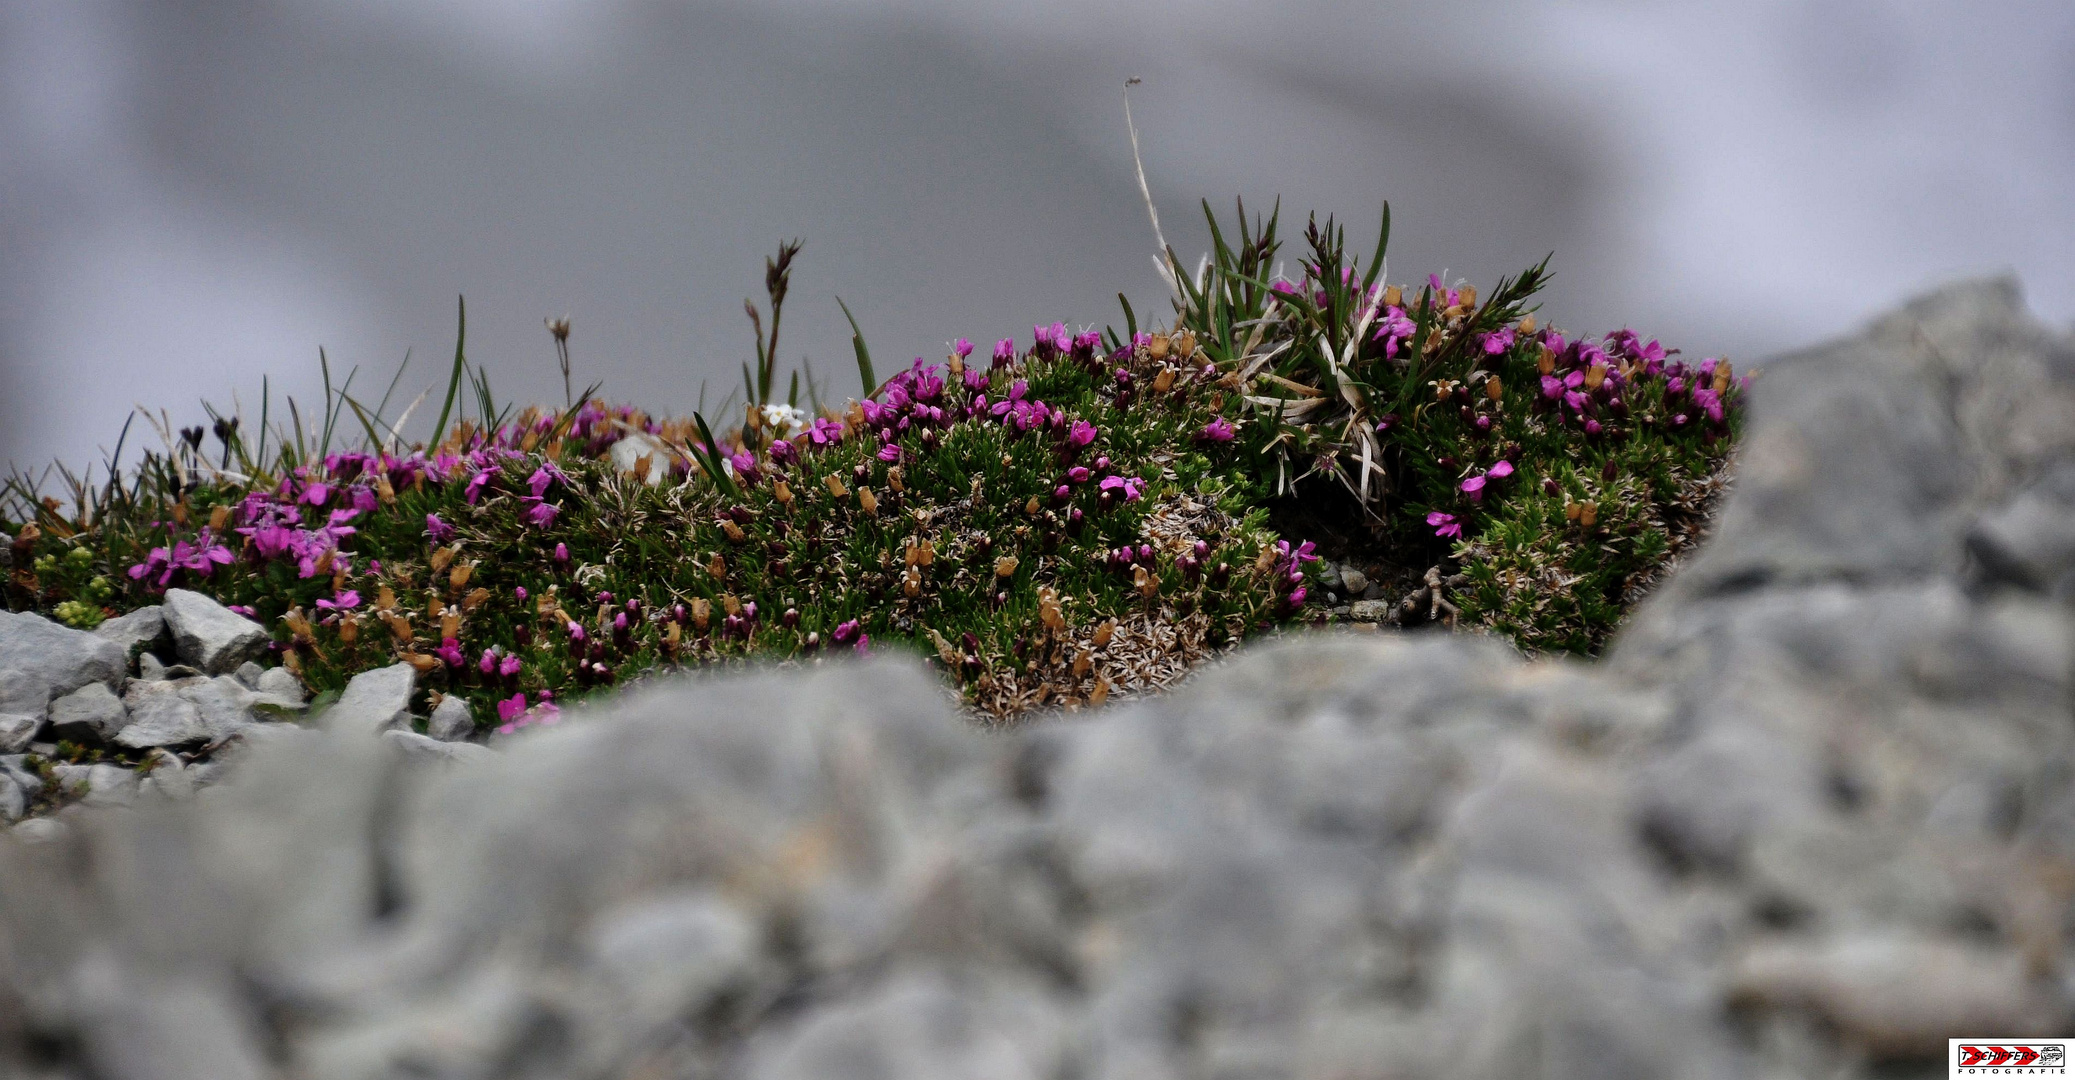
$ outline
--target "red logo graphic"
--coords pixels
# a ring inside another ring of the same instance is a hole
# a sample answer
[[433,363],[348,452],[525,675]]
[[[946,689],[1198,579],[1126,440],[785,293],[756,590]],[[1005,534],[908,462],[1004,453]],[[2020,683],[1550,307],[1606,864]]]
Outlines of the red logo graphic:
[[2065,1043],[1960,1044],[1957,1048],[1956,1068],[2018,1069],[2033,1068],[2063,1068],[2065,1064]]

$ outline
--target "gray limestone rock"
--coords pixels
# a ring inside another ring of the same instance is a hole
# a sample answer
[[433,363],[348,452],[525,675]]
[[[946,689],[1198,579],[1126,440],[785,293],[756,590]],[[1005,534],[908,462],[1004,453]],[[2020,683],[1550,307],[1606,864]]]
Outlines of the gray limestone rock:
[[354,676],[339,697],[319,718],[319,723],[329,730],[377,733],[400,724],[408,724],[410,700],[415,687],[415,671],[409,664],[400,663],[364,672]]
[[172,645],[161,606],[153,605],[139,608],[103,622],[92,631],[95,635],[116,643],[127,657],[137,655],[139,649],[156,649]]
[[127,657],[119,645],[93,634],[74,630],[35,614],[0,611],[0,671],[22,672],[43,682],[53,696],[66,694],[96,681],[115,689],[127,670]]
[[168,677],[166,665],[154,655],[150,653],[145,653],[138,656],[137,667],[137,680],[142,681],[160,681]]
[[277,667],[267,669],[255,680],[255,688],[259,696],[259,703],[293,711],[300,711],[306,707],[309,696],[299,679],[285,668]]
[[52,737],[84,744],[93,744],[108,741],[128,723],[128,716],[122,701],[105,685],[93,683],[51,702],[49,720]]
[[432,712],[427,724],[427,734],[435,739],[447,742],[465,741],[474,730],[475,724],[466,701],[457,695],[448,695]]
[[36,740],[44,722],[42,717],[27,714],[0,712],[0,753],[12,754],[21,752]]
[[1350,607],[1349,616],[1353,621],[1370,622],[1387,622],[1391,606],[1388,601],[1366,599],[1354,602]]
[[232,674],[240,683],[249,689],[257,690],[259,681],[266,669],[254,662],[248,661],[239,666]]
[[161,608],[177,654],[182,661],[206,674],[217,675],[228,674],[263,652],[269,638],[266,630],[257,623],[231,611],[210,597],[184,589],[168,589]]
[[53,767],[59,787],[68,793],[80,796],[83,803],[89,806],[126,806],[135,800],[138,790],[139,778],[135,771],[115,764],[97,763],[93,764],[60,764]]
[[197,743],[216,743],[242,733],[262,722],[253,708],[262,698],[231,676],[192,676],[156,682],[133,682],[124,700],[130,722],[111,736],[117,744],[135,748],[161,747]]
[[444,741],[406,730],[390,729],[382,733],[382,738],[401,751],[409,759],[416,761],[455,762],[472,762],[493,759],[498,751],[473,743]]

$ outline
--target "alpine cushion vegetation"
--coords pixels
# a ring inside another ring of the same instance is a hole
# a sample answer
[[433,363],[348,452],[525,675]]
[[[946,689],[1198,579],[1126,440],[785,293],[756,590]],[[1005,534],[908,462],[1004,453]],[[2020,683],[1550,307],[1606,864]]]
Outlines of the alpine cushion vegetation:
[[[1486,293],[1433,278],[1416,289],[1383,281],[1388,211],[1370,264],[1346,257],[1342,229],[1312,222],[1298,277],[1276,278],[1276,218],[1246,224],[1234,249],[1211,216],[1215,249],[1192,276],[1165,255],[1177,297],[1171,326],[1141,332],[1127,302],[1123,332],[1037,326],[1028,348],[1006,339],[980,355],[965,341],[881,381],[860,333],[853,339],[864,396],[829,406],[811,377],[778,397],[777,341],[797,243],[767,263],[768,316],[748,305],[758,344],[731,427],[718,435],[702,409],[679,420],[569,392],[562,408],[500,408],[461,334],[431,442],[407,443],[384,398],[371,406],[331,382],[315,417],[211,413],[214,433],[159,421],[165,446],[124,472],[119,447],[100,484],[62,471],[70,505],[16,474],[0,499],[0,526],[12,536],[5,605],[88,627],[179,587],[205,592],[274,630],[273,651],[314,690],[337,690],[356,672],[405,660],[432,696],[461,695],[502,731],[553,720],[560,701],[658,669],[905,647],[935,658],[971,706],[996,717],[1169,685],[1211,652],[1293,620],[1326,621],[1315,550],[1289,523],[1330,521],[1336,557],[1397,566],[1426,585],[1399,621],[1435,616],[1492,628],[1529,650],[1595,651],[1639,594],[1698,530],[1723,477],[1743,384],[1721,360],[1691,366],[1632,332],[1575,340],[1537,322],[1529,301],[1547,277],[1540,266]],[[549,323],[568,379],[567,321]]]

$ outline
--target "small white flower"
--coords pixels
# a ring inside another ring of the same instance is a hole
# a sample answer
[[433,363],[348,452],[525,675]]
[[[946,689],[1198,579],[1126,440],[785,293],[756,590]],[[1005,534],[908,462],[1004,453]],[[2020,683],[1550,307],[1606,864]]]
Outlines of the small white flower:
[[802,411],[788,404],[770,404],[762,407],[762,414],[765,425],[771,428],[778,437],[788,436],[794,428],[799,427],[806,416]]

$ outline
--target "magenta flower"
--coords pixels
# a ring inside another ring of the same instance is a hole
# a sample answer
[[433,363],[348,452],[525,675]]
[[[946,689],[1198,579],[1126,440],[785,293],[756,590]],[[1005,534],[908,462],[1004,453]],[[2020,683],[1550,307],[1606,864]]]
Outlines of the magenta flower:
[[799,455],[798,448],[791,442],[783,439],[772,442],[767,452],[772,461],[784,465],[790,465],[797,462]]
[[482,654],[477,666],[479,671],[485,675],[495,674],[499,660],[497,652],[493,649],[485,649]]
[[974,347],[968,339],[959,338],[953,346],[953,352],[962,360],[970,356]]
[[1086,466],[1073,466],[1067,473],[1070,483],[1077,484],[1086,483],[1092,475]]
[[531,504],[524,514],[525,519],[535,527],[545,529],[551,526],[559,514],[559,506],[530,496],[526,501]]
[[554,550],[553,558],[556,562],[565,563],[569,561],[571,557],[565,543],[558,542]]
[[316,606],[321,609],[350,610],[357,607],[362,599],[356,590],[344,590],[336,593],[334,597],[329,599],[320,598],[316,602]]
[[1110,493],[1120,493],[1126,502],[1139,500],[1146,485],[1141,478],[1135,476],[1127,477],[1112,475],[1103,479],[1098,486],[1098,491]]
[[547,489],[552,483],[564,479],[559,470],[550,465],[545,463],[530,476],[528,481],[532,496],[537,499],[543,497]]
[[[522,692],[514,694],[512,698],[499,701],[497,705],[499,719],[509,724],[523,716],[527,708],[527,702],[526,695]],[[510,733],[510,727],[499,729],[501,733]]]
[[839,624],[835,629],[832,636],[836,644],[851,644],[858,641],[862,636],[860,620],[852,619]]
[[1011,364],[1015,358],[1015,350],[1012,338],[999,339],[993,351],[992,367],[999,368]]
[[510,678],[519,674],[523,667],[522,661],[516,656],[508,656],[501,661],[498,671],[499,675],[505,678]]
[[1076,420],[1068,429],[1065,442],[1068,447],[1077,450],[1087,447],[1096,439],[1098,432],[1094,425],[1084,420]]
[[969,393],[977,393],[985,389],[988,383],[987,376],[976,368],[968,367],[962,377],[963,384]]
[[528,597],[528,590],[523,586],[517,586],[514,591],[516,599],[521,602],[525,601]]
[[586,640],[586,633],[582,625],[575,620],[567,621],[566,628],[569,638],[573,642],[581,642]]
[[1223,416],[1215,417],[1198,432],[1195,437],[1196,441],[1204,443],[1225,443],[1233,441],[1236,437],[1236,428],[1228,421]]
[[731,455],[728,460],[737,477],[748,483],[754,483],[758,473],[756,458],[750,451],[744,450]]
[[1515,330],[1509,326],[1496,331],[1483,334],[1480,339],[1483,352],[1487,355],[1499,355],[1512,346],[1515,340]]
[[483,469],[475,473],[466,486],[464,494],[465,500],[469,505],[473,505],[477,502],[483,488],[487,486],[493,477],[493,470]]
[[1459,539],[1462,535],[1461,525],[1453,514],[1434,511],[1427,514],[1426,521],[1428,525],[1435,528],[1436,537]]
[[320,482],[312,482],[305,487],[301,499],[303,503],[313,506],[321,506],[330,500],[331,488],[327,484]]
[[1299,586],[1288,595],[1288,604],[1293,609],[1303,607],[1308,595],[1307,587]]
[[1541,388],[1543,396],[1548,399],[1556,399],[1562,396],[1564,389],[1562,380],[1552,375],[1541,376]]
[[843,428],[840,423],[825,417],[819,417],[809,426],[809,438],[815,446],[820,447],[837,444],[843,439]]
[[880,448],[875,455],[878,460],[888,463],[898,463],[902,457],[902,449],[898,444],[888,443]]
[[458,639],[451,637],[443,638],[442,644],[434,650],[435,654],[451,668],[459,669],[467,665],[466,659],[460,649]]
[[1461,491],[1468,495],[1473,502],[1481,501],[1483,490],[1486,484],[1486,478],[1483,474],[1464,479],[1459,486]]
[[446,523],[435,514],[426,514],[426,529],[428,540],[432,545],[441,545],[454,538],[457,531],[454,527]]

